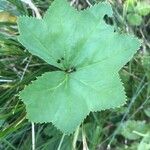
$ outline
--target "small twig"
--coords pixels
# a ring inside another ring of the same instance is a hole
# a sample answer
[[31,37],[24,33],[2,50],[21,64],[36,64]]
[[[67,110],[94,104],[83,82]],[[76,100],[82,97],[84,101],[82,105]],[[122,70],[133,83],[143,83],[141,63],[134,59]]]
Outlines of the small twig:
[[90,0],[86,0],[86,2],[91,8],[92,6],[92,4],[88,1]]
[[10,80],[0,79],[0,83],[4,83],[4,82],[8,83],[15,82],[15,80]]
[[22,122],[25,120],[25,115],[17,124],[16,123],[14,127],[16,127]]
[[76,150],[76,143],[78,138],[79,132],[79,126],[78,126],[74,134],[73,143],[73,147],[72,145],[73,149],[74,150]]
[[38,9],[31,0],[20,0],[23,2],[29,5],[30,8],[35,12],[36,16],[36,18],[41,19],[42,18],[40,14]]
[[[21,80],[22,81],[27,70],[32,59],[32,56],[30,56],[27,63],[24,68],[23,71],[22,75],[21,75],[19,83],[20,82],[21,84]],[[12,113],[14,114],[18,105],[19,101],[18,101],[14,108],[14,109]],[[18,92],[19,88],[18,86],[16,90],[17,90]]]
[[77,0],[73,0],[70,2],[70,6],[74,6],[73,5],[76,1]]
[[145,137],[147,135],[134,130],[133,133],[134,133],[142,137]]
[[63,134],[58,147],[57,150],[60,150],[65,136],[65,134]]
[[140,32],[142,36],[143,42],[144,43],[143,46],[143,52],[146,53],[146,44],[150,49],[150,45],[145,36],[141,28],[140,31]]
[[86,137],[83,127],[82,128],[82,136],[83,146],[83,150],[89,150],[86,139]]
[[33,122],[31,123],[32,125],[32,150],[35,150],[35,127]]
[[30,56],[28,62],[23,70],[22,77],[21,75],[20,82],[22,81],[27,70],[30,63],[32,59],[32,56]]
[[150,100],[150,96],[148,97],[147,97],[145,101],[140,105],[141,106],[136,109],[136,111],[128,118],[130,119],[136,115],[134,114],[137,114],[142,108],[143,110],[144,105]]

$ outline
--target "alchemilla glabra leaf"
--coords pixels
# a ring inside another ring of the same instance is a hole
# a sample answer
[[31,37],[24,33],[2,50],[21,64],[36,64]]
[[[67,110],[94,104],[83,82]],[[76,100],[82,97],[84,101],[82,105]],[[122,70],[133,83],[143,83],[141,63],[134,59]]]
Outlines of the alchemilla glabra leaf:
[[38,123],[51,122],[64,133],[69,134],[73,132],[77,127],[91,111],[98,111],[118,107],[124,104],[126,100],[125,93],[121,82],[119,78],[118,71],[129,61],[140,46],[139,40],[133,37],[134,36],[114,32],[114,27],[107,25],[103,19],[105,15],[112,16],[112,10],[110,4],[106,3],[100,3],[90,8],[83,11],[78,11],[71,7],[66,0],[55,0],[50,7],[42,19],[37,19],[33,17],[19,17],[18,21],[19,31],[20,32],[19,41],[27,48],[29,52],[41,58],[48,63],[57,67],[60,68],[60,71],[48,72],[39,77],[29,85],[20,93],[20,97],[26,105],[27,117],[30,121]]

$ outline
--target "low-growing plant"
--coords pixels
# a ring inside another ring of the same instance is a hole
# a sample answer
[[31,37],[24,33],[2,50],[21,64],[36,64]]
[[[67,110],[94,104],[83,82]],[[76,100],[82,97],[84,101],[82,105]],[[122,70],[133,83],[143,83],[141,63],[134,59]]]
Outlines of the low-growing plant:
[[112,108],[120,107],[126,103],[126,95],[118,73],[119,70],[133,57],[140,45],[139,40],[132,35],[128,35],[124,33],[119,33],[114,31],[114,27],[107,24],[104,19],[106,15],[111,17],[113,13],[110,4],[104,2],[82,11],[78,11],[71,7],[66,0],[55,0],[50,7],[42,19],[38,19],[34,17],[23,16],[18,18],[18,25],[20,34],[18,38],[21,43],[27,48],[30,53],[39,57],[49,64],[55,66],[56,70],[52,72],[48,72],[44,73],[29,85],[22,91],[20,92],[19,96],[26,105],[27,117],[31,122],[40,123],[51,122],[59,129],[66,134],[72,133],[83,121],[86,116],[91,112],[99,111]]

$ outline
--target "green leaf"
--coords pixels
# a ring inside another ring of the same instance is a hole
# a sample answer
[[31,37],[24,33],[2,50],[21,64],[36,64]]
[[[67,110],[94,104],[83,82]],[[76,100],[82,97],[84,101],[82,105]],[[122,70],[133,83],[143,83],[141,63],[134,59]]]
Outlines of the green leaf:
[[147,132],[147,133],[143,138],[138,147],[138,150],[149,150],[150,148],[150,132]]
[[140,15],[145,16],[149,14],[150,12],[150,4],[149,3],[145,1],[146,2],[138,2],[136,8],[135,6],[135,11],[139,13]]
[[19,29],[20,33],[19,40],[32,54],[38,56],[50,64],[58,67],[60,71],[49,72],[45,73],[30,85],[29,85],[20,93],[20,97],[26,105],[27,113],[27,117],[30,121],[43,123],[44,122],[51,122],[59,129],[65,133],[68,134],[72,133],[77,127],[91,111],[98,111],[118,107],[125,104],[126,98],[122,84],[119,78],[118,72],[132,57],[140,45],[139,40],[130,35],[114,33],[114,27],[107,25],[103,19],[104,15],[112,16],[112,11],[111,6],[107,3],[101,3],[83,11],[78,11],[71,7],[70,7],[68,2],[64,0],[55,0],[52,4],[43,18],[44,19],[38,19],[31,17],[20,17],[18,20]]
[[125,9],[126,13],[130,13],[134,12],[134,9],[136,4],[136,0],[127,0],[125,1],[123,7],[124,5],[124,11]]
[[121,134],[126,138],[130,140],[135,140],[140,138],[140,136],[134,132],[139,132],[143,134],[144,134],[148,131],[148,127],[145,123],[145,121],[137,121],[133,120],[129,120],[125,122],[124,123],[122,127]]
[[142,17],[138,14],[134,13],[130,13],[127,15],[127,19],[130,25],[139,26],[142,22]]
[[149,118],[150,116],[150,107],[149,107],[145,109],[144,108],[144,112]]

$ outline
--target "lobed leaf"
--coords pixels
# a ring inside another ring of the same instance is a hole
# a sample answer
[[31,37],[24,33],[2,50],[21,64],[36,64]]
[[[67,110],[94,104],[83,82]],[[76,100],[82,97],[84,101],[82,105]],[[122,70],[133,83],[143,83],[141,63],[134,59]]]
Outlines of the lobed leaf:
[[68,134],[72,133],[77,127],[91,111],[98,111],[118,107],[124,104],[126,100],[125,93],[121,82],[119,78],[118,71],[129,61],[140,46],[139,40],[130,35],[115,33],[113,27],[106,24],[103,18],[105,15],[112,16],[112,10],[110,4],[106,3],[101,3],[83,11],[78,11],[71,7],[70,7],[68,2],[64,0],[55,0],[50,7],[43,18],[44,19],[38,19],[31,17],[19,17],[18,24],[20,33],[19,40],[32,54],[41,58],[50,64],[60,68],[60,71],[48,72],[39,77],[29,85],[20,93],[20,97],[26,105],[27,113],[27,117],[30,121],[43,123],[44,122],[51,122],[58,128],[65,133]]

